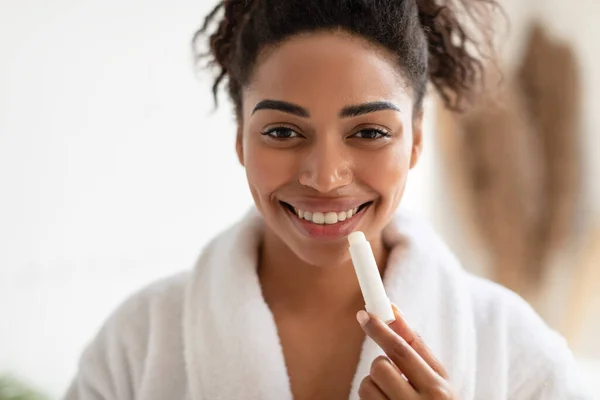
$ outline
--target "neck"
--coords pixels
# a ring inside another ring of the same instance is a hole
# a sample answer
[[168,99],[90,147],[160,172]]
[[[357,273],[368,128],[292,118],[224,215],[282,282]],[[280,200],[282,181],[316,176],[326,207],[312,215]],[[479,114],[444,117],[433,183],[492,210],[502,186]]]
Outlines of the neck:
[[[266,228],[263,242],[261,246],[258,271],[264,297],[271,308],[275,308],[296,314],[330,315],[358,309],[364,307],[364,302],[349,253],[335,262],[328,265],[313,265],[299,258],[274,232]],[[377,263],[382,275],[387,262],[388,254],[384,247],[381,239],[371,243]]]

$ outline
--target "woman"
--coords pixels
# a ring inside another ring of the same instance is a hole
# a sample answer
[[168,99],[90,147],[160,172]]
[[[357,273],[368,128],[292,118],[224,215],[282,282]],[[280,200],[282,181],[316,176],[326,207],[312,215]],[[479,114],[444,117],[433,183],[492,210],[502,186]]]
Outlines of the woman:
[[[370,399],[585,399],[576,379],[572,356],[561,338],[549,329],[519,297],[493,284],[467,274],[427,226],[402,212],[396,213],[410,169],[418,162],[422,147],[422,104],[428,79],[432,81],[450,107],[460,105],[477,82],[480,63],[466,52],[466,41],[453,40],[464,33],[452,9],[442,7],[432,0],[225,0],[209,15],[196,40],[216,21],[216,31],[210,35],[211,56],[222,71],[214,85],[214,94],[225,77],[238,119],[237,154],[245,170],[256,208],[234,227],[218,236],[203,251],[194,270],[155,284],[132,297],[114,313],[81,358],[80,370],[67,395],[67,399]],[[364,304],[349,255],[346,235],[355,230],[364,231],[372,245],[390,299],[404,312],[389,326],[361,310]],[[473,0],[462,5],[479,5]]]

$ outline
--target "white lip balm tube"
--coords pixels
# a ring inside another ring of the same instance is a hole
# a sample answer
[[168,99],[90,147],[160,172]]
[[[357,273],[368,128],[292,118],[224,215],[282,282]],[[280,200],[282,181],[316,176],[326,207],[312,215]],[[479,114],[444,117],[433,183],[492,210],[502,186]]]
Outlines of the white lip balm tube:
[[393,322],[395,318],[390,301],[386,294],[384,287],[370,244],[367,240],[363,232],[355,231],[348,236],[349,246],[349,250],[365,303],[365,307],[366,311],[378,317],[387,324]]

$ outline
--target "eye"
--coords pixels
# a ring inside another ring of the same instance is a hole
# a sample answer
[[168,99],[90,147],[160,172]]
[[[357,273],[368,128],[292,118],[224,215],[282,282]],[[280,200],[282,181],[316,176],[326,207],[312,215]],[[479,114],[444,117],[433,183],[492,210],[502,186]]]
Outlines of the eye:
[[369,128],[367,129],[363,129],[351,136],[362,139],[373,140],[380,139],[386,137],[390,137],[390,134],[386,131],[382,129],[373,128]]
[[300,136],[299,134],[292,129],[287,127],[276,127],[270,128],[265,130],[261,132],[262,135],[267,136],[273,139],[278,140],[283,140],[296,138]]

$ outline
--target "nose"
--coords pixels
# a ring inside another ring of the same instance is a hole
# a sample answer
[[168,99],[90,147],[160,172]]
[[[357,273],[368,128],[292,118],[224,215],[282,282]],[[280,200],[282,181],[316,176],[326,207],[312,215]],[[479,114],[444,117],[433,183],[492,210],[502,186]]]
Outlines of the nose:
[[328,193],[351,183],[353,180],[350,155],[341,139],[332,135],[315,141],[307,150],[308,154],[303,158],[298,179],[300,184],[314,189],[321,193]]

